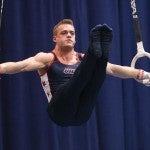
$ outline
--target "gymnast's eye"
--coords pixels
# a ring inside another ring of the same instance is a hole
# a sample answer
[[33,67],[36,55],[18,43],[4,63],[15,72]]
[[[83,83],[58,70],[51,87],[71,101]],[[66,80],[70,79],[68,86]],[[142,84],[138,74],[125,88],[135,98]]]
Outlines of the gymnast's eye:
[[68,33],[67,31],[62,31],[61,34],[64,35]]
[[75,35],[75,32],[73,31],[70,32],[71,35]]

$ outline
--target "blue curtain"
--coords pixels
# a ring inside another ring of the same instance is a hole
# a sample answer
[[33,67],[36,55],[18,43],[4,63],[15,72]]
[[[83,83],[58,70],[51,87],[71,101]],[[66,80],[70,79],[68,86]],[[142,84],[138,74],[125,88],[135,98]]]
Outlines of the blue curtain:
[[[132,79],[123,80],[108,75],[99,94],[95,108],[89,121],[81,126],[73,127],[62,127],[58,126],[50,120],[46,111],[47,107],[47,100],[40,84],[40,79],[37,72],[26,72],[12,75],[1,75],[0,86],[0,150],[150,150],[150,88],[138,83]],[[4,4],[2,20],[1,35],[1,41],[0,62],[13,61],[18,61],[33,56],[40,51],[47,52],[51,51],[54,47],[52,40],[52,30],[54,25],[63,18],[69,18],[74,21],[76,29],[76,51],[84,53],[88,46],[89,33],[90,29],[96,25],[105,23],[113,28],[114,36],[109,61],[116,64],[130,66],[131,61],[136,52],[136,43],[132,19],[130,4],[130,0],[104,0],[53,0],[4,0]],[[146,51],[150,52],[150,40],[149,36],[150,32],[150,0],[136,0],[144,45]],[[141,58],[137,63],[137,68],[142,68],[150,72],[150,61],[146,58]]]

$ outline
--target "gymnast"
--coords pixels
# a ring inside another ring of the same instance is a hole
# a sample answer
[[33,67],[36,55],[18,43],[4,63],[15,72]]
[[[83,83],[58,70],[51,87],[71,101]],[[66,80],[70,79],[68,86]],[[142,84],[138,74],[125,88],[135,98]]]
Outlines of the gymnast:
[[48,106],[47,111],[50,118],[57,124],[61,126],[77,126],[87,122],[90,117],[96,101],[98,94],[107,74],[117,77],[125,79],[132,78],[146,86],[150,86],[150,73],[145,71],[141,69],[136,69],[131,67],[112,64],[108,62],[109,55],[111,42],[113,37],[112,30],[109,26],[105,24],[101,25],[96,25],[90,32],[89,46],[85,54],[76,52],[74,48],[75,42],[75,28],[72,19],[63,19],[54,26],[53,31],[53,41],[55,45],[54,49],[47,53],[41,52],[38,53],[34,56],[20,61],[14,62],[6,62],[0,64],[0,74],[13,74],[26,71],[37,71],[41,79],[41,83],[44,91],[46,95],[48,102]]

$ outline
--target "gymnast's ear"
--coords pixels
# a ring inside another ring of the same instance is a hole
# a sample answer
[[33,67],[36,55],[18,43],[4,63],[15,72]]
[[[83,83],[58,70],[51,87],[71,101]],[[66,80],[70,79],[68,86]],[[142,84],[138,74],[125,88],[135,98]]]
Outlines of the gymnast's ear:
[[56,42],[56,36],[53,36],[53,42]]

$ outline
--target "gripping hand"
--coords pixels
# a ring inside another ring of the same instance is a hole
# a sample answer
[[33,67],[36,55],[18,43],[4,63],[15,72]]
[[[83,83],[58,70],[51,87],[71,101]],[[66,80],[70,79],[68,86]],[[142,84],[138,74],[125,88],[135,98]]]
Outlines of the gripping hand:
[[137,81],[145,85],[146,86],[150,86],[150,73],[143,70],[141,70],[139,69],[136,80]]

